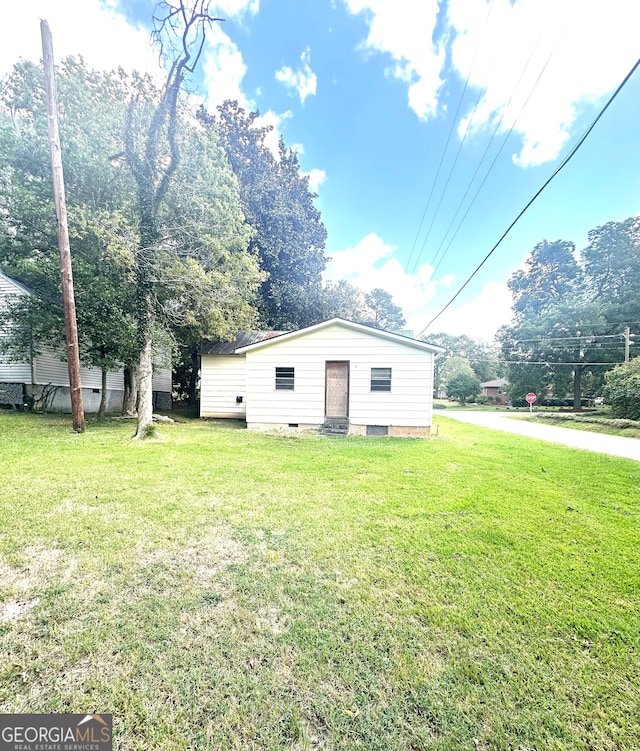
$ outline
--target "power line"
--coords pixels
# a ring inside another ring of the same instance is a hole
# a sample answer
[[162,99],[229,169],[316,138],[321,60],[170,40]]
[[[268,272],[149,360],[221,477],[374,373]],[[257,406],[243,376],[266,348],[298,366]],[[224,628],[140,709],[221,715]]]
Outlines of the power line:
[[592,366],[607,365],[624,364],[624,361],[611,361],[593,362],[571,361],[551,361],[547,360],[543,361],[507,360],[502,360],[498,359],[488,360],[473,359],[472,362],[477,363],[483,363],[481,362],[511,365],[573,365]]
[[[491,0],[480,39],[476,48],[474,55],[457,107],[440,159],[436,172],[419,225],[418,230],[414,239],[407,263],[405,268],[409,269],[416,245],[425,220],[444,160],[462,105],[465,95],[486,30],[493,6],[494,0]],[[419,257],[422,251],[420,251],[418,257]]]
[[[448,244],[440,256],[441,251],[448,235],[451,230],[478,173],[496,137],[497,133],[539,46],[545,30],[544,25],[541,29],[515,85],[472,176],[462,197],[430,263],[434,269],[432,273],[435,274],[447,253],[494,167],[508,140],[555,53],[568,27],[571,18],[568,18],[550,53],[540,71],[524,102],[482,180]],[[415,273],[421,256],[436,218],[437,213],[444,197],[443,193],[430,226],[413,269],[411,273]],[[475,107],[456,156],[456,161],[468,132],[475,112]],[[456,162],[454,161],[445,189],[448,185]],[[486,85],[480,93],[479,99],[486,89]],[[496,56],[498,47],[492,61],[491,67]],[[514,13],[515,4],[510,7]]]
[[454,241],[492,171],[498,159],[516,126],[529,101],[559,46],[571,20],[571,16],[569,16],[527,96],[523,104],[492,161],[448,243],[440,256],[440,252],[449,234],[477,175],[487,155],[499,129],[537,48],[545,29],[542,28],[526,63],[503,111],[470,181],[444,234],[431,263],[434,268],[432,274],[436,273]]
[[[517,85],[513,92],[482,156],[467,188],[445,233],[434,257],[432,264],[434,268],[433,274],[435,274],[443,261],[477,199],[507,143],[525,109],[555,53],[566,29],[566,25],[563,31],[539,73],[520,110],[508,131],[482,179],[448,243],[436,263],[437,258],[444,243],[459,213],[493,141],[506,112],[517,90]],[[521,74],[521,80],[537,47],[537,43],[532,51],[530,57]]]
[[[479,162],[449,225],[431,261],[431,265],[434,266],[446,238],[454,222],[486,156],[493,142],[508,109],[537,50],[544,31],[544,27],[540,32],[525,64],[497,123]],[[427,234],[423,243],[413,271],[414,274],[421,255],[424,250],[441,205],[462,148],[464,144],[480,100],[487,88],[486,83],[480,92],[457,153],[442,194]],[[521,110],[506,137],[508,139],[547,66],[557,48],[557,42],[550,55],[537,78]],[[504,141],[498,152],[478,190],[482,188],[498,157],[504,147]],[[498,50],[496,46],[489,72],[493,66]],[[447,253],[448,245],[443,256]],[[512,13],[515,5],[512,5]]]
[[538,342],[542,341],[549,342],[555,341],[570,340],[574,341],[582,339],[591,339],[618,338],[626,336],[623,331],[617,334],[604,334],[582,335],[571,336],[551,337],[522,338],[514,337],[510,340],[516,343],[529,342]]
[[428,328],[440,317],[457,298],[480,270],[517,223],[545,189],[571,160],[579,150],[598,122],[640,65],[640,59],[638,59],[626,76],[579,140],[565,157],[560,164],[519,213],[492,248],[474,270],[457,292],[449,301],[425,327],[418,335],[418,337],[425,333]]

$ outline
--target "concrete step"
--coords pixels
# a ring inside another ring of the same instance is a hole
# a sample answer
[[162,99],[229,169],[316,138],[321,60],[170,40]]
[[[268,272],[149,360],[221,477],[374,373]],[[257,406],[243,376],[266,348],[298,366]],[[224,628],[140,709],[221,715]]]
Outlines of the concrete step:
[[350,423],[348,419],[342,418],[325,418],[325,420],[322,431],[325,435],[347,435],[349,432],[349,427]]

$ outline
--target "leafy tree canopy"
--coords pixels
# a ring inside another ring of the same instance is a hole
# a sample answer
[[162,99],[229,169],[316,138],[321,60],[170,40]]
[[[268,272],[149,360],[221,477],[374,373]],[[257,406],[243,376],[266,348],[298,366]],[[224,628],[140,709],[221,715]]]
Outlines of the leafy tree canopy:
[[521,398],[530,389],[541,395],[550,392],[562,398],[572,389],[575,410],[581,408],[583,376],[588,376],[590,389],[597,389],[602,383],[605,372],[624,359],[623,331],[627,322],[640,320],[640,220],[633,218],[620,222],[612,222],[590,231],[588,244],[577,257],[572,243],[562,241],[538,243],[533,250],[523,269],[513,274],[508,284],[514,296],[513,321],[499,332],[504,359],[511,362],[508,369],[509,393],[512,398]]
[[461,405],[465,405],[467,400],[476,396],[480,391],[480,382],[471,369],[460,370],[452,375],[447,381],[447,394],[449,398],[457,400]]
[[640,358],[636,358],[628,363],[617,366],[605,374],[605,382],[604,395],[607,402],[611,407],[613,415],[617,417],[635,420],[640,420]]
[[365,294],[365,303],[367,310],[371,314],[373,322],[378,326],[383,329],[396,332],[402,329],[406,322],[401,307],[394,303],[391,294],[382,289],[378,288],[373,290],[369,293]]
[[[136,185],[124,162],[125,124],[133,144],[148,125],[161,94],[147,77],[119,72],[106,73],[89,70],[81,61],[70,58],[61,63],[57,72],[60,124],[82,362],[109,369],[117,364],[134,365],[140,349],[135,277],[141,265],[148,271],[146,279],[153,308],[154,330],[171,331],[177,342],[194,342],[204,336],[229,336],[233,331],[255,323],[255,291],[262,278],[256,256],[248,250],[251,231],[244,221],[237,182],[213,129],[193,128],[193,117],[181,104],[173,137],[181,156],[161,204],[155,208],[156,236],[136,255],[141,244]],[[4,82],[0,92],[0,268],[33,289],[38,299],[23,301],[30,309],[10,311],[17,323],[26,327],[19,343],[19,326],[14,327],[16,348],[27,341],[49,347],[63,341],[56,221],[52,192],[42,68],[31,63],[19,63]],[[166,157],[166,142],[157,153],[161,163]]]
[[321,276],[326,264],[324,249],[327,235],[320,213],[313,203],[317,195],[310,191],[308,177],[301,174],[297,154],[280,139],[277,156],[273,154],[266,141],[273,127],[259,125],[259,112],[247,112],[234,101],[226,101],[219,109],[215,118],[201,110],[199,116],[202,123],[217,133],[239,183],[241,203],[246,219],[253,231],[250,247],[265,275],[261,285],[258,306],[262,325],[267,328],[286,329],[302,327],[316,322],[313,302],[321,293]]
[[424,337],[430,342],[442,346],[446,351],[442,354],[437,356],[435,363],[434,381],[437,389],[443,386],[443,373],[450,358],[464,358],[468,363],[477,377],[482,382],[501,377],[503,373],[503,368],[499,362],[496,350],[495,343],[476,341],[465,335],[452,335],[445,333],[438,333]]

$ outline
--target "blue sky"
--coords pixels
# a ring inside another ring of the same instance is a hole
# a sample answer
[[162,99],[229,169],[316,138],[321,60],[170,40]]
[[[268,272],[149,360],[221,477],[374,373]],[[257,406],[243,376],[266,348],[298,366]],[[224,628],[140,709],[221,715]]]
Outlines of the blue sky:
[[[317,203],[328,231],[329,279],[346,278],[365,289],[386,288],[403,308],[410,327],[418,333],[449,300],[582,133],[639,56],[640,4],[627,0],[438,0],[220,0],[214,11],[227,19],[212,31],[195,85],[211,109],[226,97],[258,110],[299,154],[300,164],[318,191]],[[640,70],[612,105],[576,157],[534,205],[448,311],[429,329],[490,339],[511,314],[506,281],[538,241],[564,239],[584,246],[589,228],[637,214],[640,208]],[[0,72],[4,73],[19,57],[40,58],[39,18],[47,18],[52,29],[56,56],[79,52],[93,66],[153,69],[156,60],[149,46],[147,30],[153,3],[146,0],[34,0],[26,6],[5,8],[0,34]],[[495,163],[467,216],[460,222],[494,158]]]

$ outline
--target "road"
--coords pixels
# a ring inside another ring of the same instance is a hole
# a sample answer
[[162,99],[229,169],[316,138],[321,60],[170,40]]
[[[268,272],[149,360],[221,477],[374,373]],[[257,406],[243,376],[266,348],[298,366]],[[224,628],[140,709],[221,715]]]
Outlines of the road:
[[526,419],[516,419],[505,413],[497,413],[478,411],[448,410],[442,416],[482,427],[493,429],[560,444],[576,448],[640,461],[640,439],[628,438],[580,430],[558,427],[531,422]]

